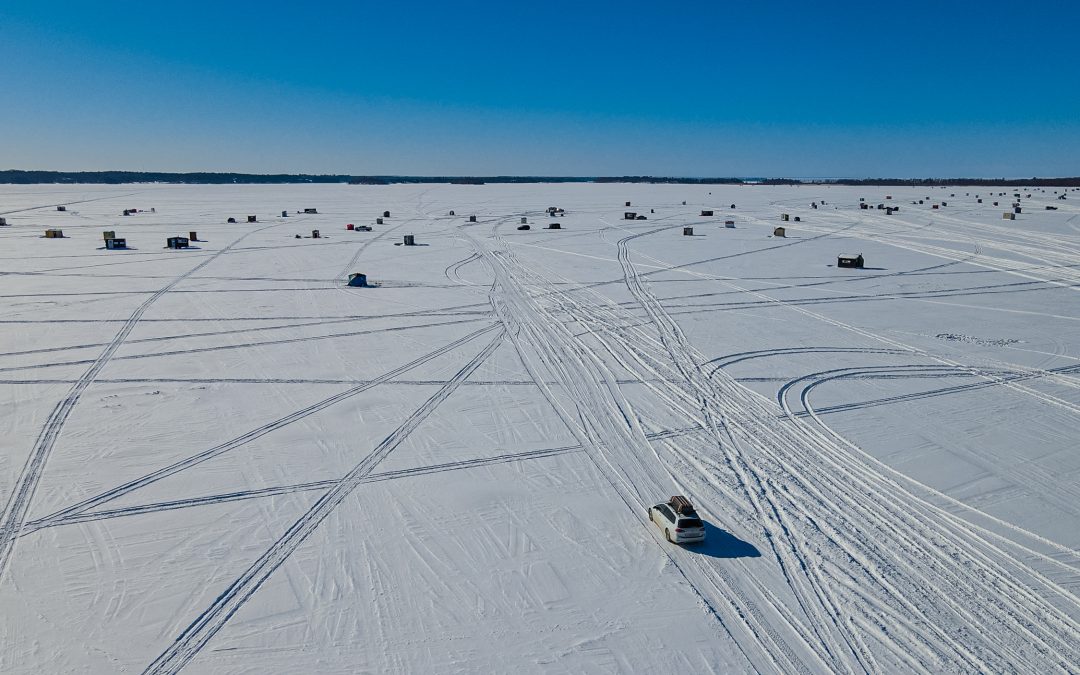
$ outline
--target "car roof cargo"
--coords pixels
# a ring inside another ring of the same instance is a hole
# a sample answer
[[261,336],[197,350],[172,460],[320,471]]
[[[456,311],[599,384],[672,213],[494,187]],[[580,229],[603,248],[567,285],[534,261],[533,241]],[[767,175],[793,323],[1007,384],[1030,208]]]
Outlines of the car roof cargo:
[[679,495],[670,497],[669,504],[676,513],[684,515],[697,515],[690,501],[686,497]]

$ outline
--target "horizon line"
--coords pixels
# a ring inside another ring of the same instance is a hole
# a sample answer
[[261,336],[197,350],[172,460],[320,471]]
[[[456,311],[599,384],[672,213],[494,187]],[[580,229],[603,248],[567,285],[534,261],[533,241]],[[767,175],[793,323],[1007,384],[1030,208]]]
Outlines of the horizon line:
[[[256,173],[233,171],[169,171],[120,169],[96,170],[0,169],[0,184],[45,184],[72,182],[82,183],[78,178],[115,178],[110,183],[168,183],[170,178],[215,177],[249,182],[253,180],[268,179],[278,183],[310,183],[312,178],[321,183],[366,182],[372,184],[410,182],[528,182],[533,179],[542,182],[663,182],[739,184],[751,184],[765,182],[817,183],[865,182],[916,183],[951,183],[992,182],[1033,183],[1068,182],[1080,187],[1080,176],[1037,176],[1027,177],[925,176],[907,177],[885,176],[805,176],[785,175],[763,176],[689,176],[634,174],[583,176],[540,174],[373,174],[321,173]],[[137,180],[123,181],[115,180],[124,177],[131,177]],[[60,181],[50,181],[45,178],[56,178]],[[25,179],[11,182],[9,178]]]

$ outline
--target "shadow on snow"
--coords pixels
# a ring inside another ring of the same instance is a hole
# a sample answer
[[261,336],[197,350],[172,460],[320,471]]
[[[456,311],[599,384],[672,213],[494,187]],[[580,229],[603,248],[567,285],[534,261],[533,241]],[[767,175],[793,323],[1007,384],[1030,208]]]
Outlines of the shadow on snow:
[[706,540],[699,544],[689,544],[684,547],[688,551],[716,558],[747,558],[760,557],[761,553],[754,545],[737,537],[729,532],[703,521],[706,532]]

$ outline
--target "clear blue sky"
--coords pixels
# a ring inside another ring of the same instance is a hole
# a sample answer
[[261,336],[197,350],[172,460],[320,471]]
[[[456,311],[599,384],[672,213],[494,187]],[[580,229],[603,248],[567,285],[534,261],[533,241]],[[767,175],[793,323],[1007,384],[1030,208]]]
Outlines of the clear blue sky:
[[660,175],[699,176],[1080,176],[1080,3],[1070,2],[667,2],[368,2],[98,1],[0,0],[0,168],[409,174]]

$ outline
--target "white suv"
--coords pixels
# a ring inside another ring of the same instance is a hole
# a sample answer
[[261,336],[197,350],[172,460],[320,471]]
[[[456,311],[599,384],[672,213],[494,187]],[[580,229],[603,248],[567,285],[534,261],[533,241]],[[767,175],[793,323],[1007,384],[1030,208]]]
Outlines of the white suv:
[[705,540],[705,531],[703,523],[685,498],[673,498],[669,502],[653,506],[648,509],[649,519],[664,531],[665,538],[671,543],[697,543]]

